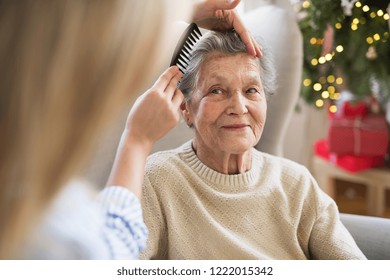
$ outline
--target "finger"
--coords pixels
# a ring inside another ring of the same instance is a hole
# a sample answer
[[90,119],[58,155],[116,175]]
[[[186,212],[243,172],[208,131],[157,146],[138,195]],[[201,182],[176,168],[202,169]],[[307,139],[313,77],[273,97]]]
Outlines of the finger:
[[[254,40],[253,41],[249,33],[250,32],[247,32],[243,34],[248,37],[245,38],[247,39],[242,39],[245,45],[248,53],[253,56],[256,57],[257,55],[257,53]],[[239,36],[242,38],[241,35]]]
[[162,73],[153,86],[156,90],[163,91],[165,90],[171,81],[174,76],[179,72],[180,74],[179,68],[176,66],[171,66]]
[[243,42],[244,43],[249,54],[253,56],[256,56],[256,51],[255,46],[253,42],[254,41],[250,33],[245,26],[235,11],[225,11],[225,16],[229,23],[230,22],[234,29],[240,37]]
[[251,35],[251,39],[256,53],[256,57],[261,58],[263,54],[261,45],[259,44],[253,36],[254,35]]
[[254,40],[255,44],[256,54],[257,57],[261,58],[263,55],[262,47],[257,43],[258,42]]
[[216,0],[212,1],[215,9],[230,10],[235,8],[241,1],[242,0],[221,0],[215,1]]
[[176,89],[177,89],[177,85],[180,80],[182,76],[182,73],[179,71],[171,80],[170,82],[164,91],[164,93],[168,99],[169,100],[171,100],[172,99]]
[[183,103],[185,97],[184,96],[182,92],[178,89],[176,89],[173,96],[172,101],[172,102],[174,106],[174,107],[179,109],[181,104]]
[[241,33],[236,30],[236,31],[245,45],[248,53],[251,55],[256,57],[261,52],[259,48],[259,53],[257,53],[256,46],[256,42],[252,37],[249,32],[250,31],[246,31],[246,30],[242,32]]

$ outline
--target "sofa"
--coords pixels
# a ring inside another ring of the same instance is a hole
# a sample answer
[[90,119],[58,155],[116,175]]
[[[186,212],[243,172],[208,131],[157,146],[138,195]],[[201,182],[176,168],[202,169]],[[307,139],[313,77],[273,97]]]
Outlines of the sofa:
[[347,214],[342,213],[340,216],[342,222],[350,232],[359,247],[369,260],[390,260],[390,219],[381,218],[369,216],[363,216],[359,215]]

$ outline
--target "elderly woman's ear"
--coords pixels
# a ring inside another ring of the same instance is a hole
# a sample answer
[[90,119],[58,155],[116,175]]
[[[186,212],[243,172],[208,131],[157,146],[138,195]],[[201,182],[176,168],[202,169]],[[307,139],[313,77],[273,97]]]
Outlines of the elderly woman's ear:
[[182,116],[186,123],[188,127],[192,127],[192,122],[190,118],[189,109],[188,111],[188,106],[187,102],[183,102],[180,106],[180,108],[182,112]]

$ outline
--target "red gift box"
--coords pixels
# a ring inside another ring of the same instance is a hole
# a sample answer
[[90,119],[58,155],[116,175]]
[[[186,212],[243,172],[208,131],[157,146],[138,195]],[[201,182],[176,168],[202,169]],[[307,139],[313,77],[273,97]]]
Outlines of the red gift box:
[[354,173],[368,169],[383,165],[384,161],[384,156],[366,156],[344,155],[339,155],[329,152],[329,146],[327,140],[322,139],[315,142],[314,146],[314,150],[315,154],[335,164],[341,168],[349,172]]
[[345,102],[343,105],[342,112],[343,110],[343,116],[352,118],[356,118],[363,117],[367,116],[368,112],[368,107],[366,103],[367,102],[361,101],[359,102],[353,103],[349,102]]
[[370,115],[363,118],[355,118],[357,119],[335,117],[331,120],[328,132],[329,149],[330,153],[335,153],[339,155],[350,154],[361,156],[384,156],[387,152],[389,137],[387,124],[384,116]]
[[[328,110],[328,115],[330,119],[337,118],[344,118],[342,117],[351,118],[361,118],[367,116],[369,112],[368,104],[364,101],[354,102],[349,101],[345,101],[338,104],[338,108],[337,112],[330,112],[329,107]],[[332,104],[327,105],[331,107]]]

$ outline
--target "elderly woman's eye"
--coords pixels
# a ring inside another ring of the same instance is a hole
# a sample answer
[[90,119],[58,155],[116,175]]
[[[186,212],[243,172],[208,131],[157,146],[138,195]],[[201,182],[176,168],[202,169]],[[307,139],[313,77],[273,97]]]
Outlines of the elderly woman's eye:
[[249,88],[246,92],[252,94],[260,92],[255,88]]
[[221,94],[222,92],[222,90],[220,89],[213,89],[212,88],[211,93],[216,94]]

